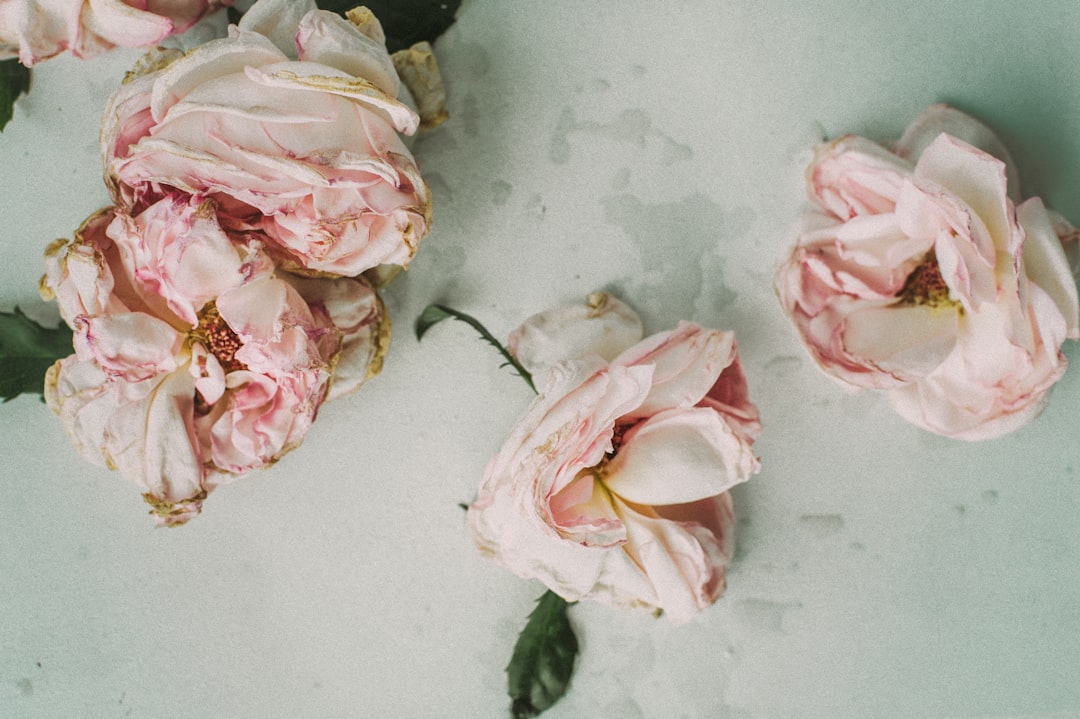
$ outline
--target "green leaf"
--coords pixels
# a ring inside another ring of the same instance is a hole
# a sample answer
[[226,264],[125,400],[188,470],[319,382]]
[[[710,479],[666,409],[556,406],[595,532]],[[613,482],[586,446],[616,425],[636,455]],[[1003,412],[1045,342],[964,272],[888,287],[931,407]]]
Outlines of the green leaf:
[[30,69],[22,65],[16,58],[0,61],[0,132],[4,129],[13,117],[13,107],[16,100],[24,93],[30,90]]
[[43,396],[44,378],[46,371],[58,360],[72,354],[72,332],[64,323],[54,329],[46,328],[29,319],[17,306],[13,313],[0,312],[0,399],[7,401],[22,393],[33,393]]
[[336,12],[344,16],[346,12],[360,5],[367,6],[379,20],[386,36],[387,49],[391,53],[411,47],[415,43],[423,41],[432,42],[451,26],[462,0],[316,0],[319,8]]
[[471,316],[443,305],[431,304],[418,316],[414,327],[417,339],[421,340],[428,330],[436,324],[446,319],[452,318],[463,322],[471,326],[480,334],[483,339],[497,349],[506,361],[503,366],[510,364],[535,393],[536,391],[531,375],[495,337],[477,320]]
[[538,601],[537,606],[530,615],[527,624],[520,634],[507,669],[509,694],[512,701],[511,712],[513,719],[523,719],[535,716],[552,706],[567,690],[578,651],[578,643],[567,616],[568,603],[549,589]]

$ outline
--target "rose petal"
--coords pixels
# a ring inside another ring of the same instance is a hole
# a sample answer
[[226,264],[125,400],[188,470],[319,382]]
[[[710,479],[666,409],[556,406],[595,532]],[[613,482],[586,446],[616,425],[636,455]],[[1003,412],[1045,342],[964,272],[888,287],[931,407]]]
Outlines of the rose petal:
[[580,358],[590,354],[595,354],[609,361],[623,351],[641,340],[644,331],[640,318],[634,310],[618,299],[605,293],[591,294],[586,303],[542,312],[530,317],[509,335],[507,347],[511,354],[531,373],[538,375],[557,362]]
[[806,171],[807,191],[813,201],[836,218],[846,220],[854,217],[887,213],[893,210],[901,182],[911,174],[912,165],[865,138],[849,135],[828,144],[819,146]]
[[1023,247],[1023,260],[1024,272],[1030,280],[1047,292],[1063,315],[1068,329],[1067,336],[1071,339],[1080,339],[1080,308],[1078,304],[1077,284],[1054,226],[1040,199],[1032,198],[1017,207],[1017,218],[1026,235]]
[[259,34],[268,38],[283,54],[291,59],[296,59],[297,55],[296,34],[301,21],[308,13],[316,10],[315,0],[259,0],[242,16],[237,26],[239,30]]
[[934,371],[952,351],[957,341],[958,323],[957,311],[951,307],[938,308],[925,305],[904,306],[894,305],[883,307],[868,307],[851,312],[844,321],[843,340],[847,352],[904,381],[911,381]]
[[896,146],[896,154],[913,162],[918,161],[925,150],[942,134],[947,134],[991,155],[1005,163],[1008,180],[1008,194],[1015,202],[1019,197],[1019,172],[1006,147],[989,127],[963,112],[942,104],[937,104],[929,107],[910,123]]
[[625,418],[647,417],[663,409],[674,407],[689,407],[698,403],[709,391],[722,371],[732,362],[734,355],[734,337],[733,333],[704,329],[692,323],[680,322],[674,331],[655,334],[625,351],[612,360],[612,365],[625,366],[655,366],[652,385],[648,397],[633,411],[627,414]]
[[758,471],[759,465],[748,443],[735,433],[717,412],[707,408],[670,409],[657,413],[627,432],[619,449],[603,471],[604,483],[616,494],[626,500],[641,505],[685,504],[721,494]]
[[616,506],[627,528],[628,540],[623,549],[642,569],[656,592],[658,603],[673,624],[684,624],[710,605],[722,594],[725,587],[725,569],[728,559],[724,552],[720,539],[707,529],[695,523],[670,521],[652,513],[640,512],[616,500]]
[[349,22],[336,13],[324,11],[316,11],[303,16],[296,34],[296,43],[299,49],[299,59],[330,66],[371,82],[390,97],[397,97],[400,83],[396,71],[384,44],[360,32]]

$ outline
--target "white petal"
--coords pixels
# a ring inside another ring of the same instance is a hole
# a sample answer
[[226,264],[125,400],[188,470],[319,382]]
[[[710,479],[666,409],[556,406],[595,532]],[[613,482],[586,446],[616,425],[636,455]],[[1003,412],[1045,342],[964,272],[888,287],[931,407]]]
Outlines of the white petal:
[[315,0],[259,0],[243,15],[238,25],[240,30],[258,33],[269,38],[284,54],[292,59],[297,58],[297,47],[295,39],[301,19],[309,12],[316,10]]
[[963,141],[1005,162],[1008,179],[1009,195],[1016,201],[1019,197],[1019,174],[1008,150],[994,132],[987,126],[963,112],[942,104],[937,104],[926,109],[908,126],[896,147],[897,154],[914,162],[918,161],[926,148],[943,133]]
[[530,373],[538,374],[560,361],[579,359],[591,353],[610,361],[621,352],[641,340],[644,331],[640,318],[634,310],[616,298],[605,293],[593,293],[584,304],[558,308],[533,315],[511,333],[507,345],[509,350]]
[[1023,252],[1024,271],[1028,278],[1044,290],[1053,300],[1064,317],[1068,328],[1068,337],[1074,340],[1080,338],[1080,310],[1076,283],[1058,235],[1041,201],[1037,198],[1033,198],[1017,206],[1017,217],[1026,234]]

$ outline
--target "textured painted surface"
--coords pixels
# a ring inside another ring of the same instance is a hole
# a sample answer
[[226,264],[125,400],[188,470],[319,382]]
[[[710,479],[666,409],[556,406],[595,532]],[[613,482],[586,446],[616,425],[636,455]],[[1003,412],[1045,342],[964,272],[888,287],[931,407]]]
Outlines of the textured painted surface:
[[[888,141],[930,102],[947,101],[991,124],[1015,154],[1025,188],[1080,223],[1080,48],[1071,38],[1080,20],[1076,3],[803,2],[719,3],[707,0],[515,3],[467,0],[454,27],[436,44],[452,118],[414,147],[435,199],[433,232],[385,297],[397,330],[383,373],[354,396],[326,405],[304,445],[272,469],[215,493],[199,520],[177,531],[154,530],[138,492],[114,474],[82,463],[45,407],[27,396],[0,407],[0,716],[502,717],[506,708],[504,668],[517,631],[541,589],[477,558],[463,530],[462,502],[470,500],[485,464],[531,396],[464,325],[441,326],[418,345],[408,327],[428,301],[442,301],[479,317],[500,337],[531,313],[605,289],[635,305],[652,333],[685,319],[736,331],[753,398],[763,413],[762,473],[734,492],[740,543],[725,598],[688,627],[582,603],[571,610],[584,651],[571,693],[548,717],[734,718],[1067,716],[1080,711],[1080,480],[1080,368],[1069,369],[1041,419],[998,442],[964,444],[925,434],[896,418],[880,396],[846,394],[812,367],[776,305],[769,279],[802,203],[802,169],[813,141],[850,132]],[[35,298],[43,248],[107,201],[97,154],[97,119],[106,98],[138,53],[128,52],[83,65],[64,57],[35,69],[35,87],[1,137],[0,309],[19,304],[38,319],[56,316]]]

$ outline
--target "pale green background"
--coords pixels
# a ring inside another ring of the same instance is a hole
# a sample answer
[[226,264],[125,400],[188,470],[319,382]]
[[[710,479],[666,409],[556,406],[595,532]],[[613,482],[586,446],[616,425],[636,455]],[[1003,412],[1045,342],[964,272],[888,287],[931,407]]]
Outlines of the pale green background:
[[[384,372],[356,396],[325,406],[304,445],[273,468],[214,493],[200,518],[180,530],[155,530],[135,487],[78,459],[56,419],[31,396],[0,406],[0,717],[506,717],[503,670],[517,630],[542,589],[478,558],[464,532],[459,502],[470,500],[488,458],[529,400],[529,390],[463,325],[439,327],[420,346],[409,327],[426,302],[440,300],[477,315],[500,337],[531,313],[605,287],[639,308],[654,332],[685,318],[735,331],[766,430],[757,446],[763,472],[735,493],[741,544],[724,599],[687,627],[583,603],[571,611],[584,648],[571,694],[545,717],[559,718],[1080,717],[1080,368],[1070,369],[1037,422],[1003,440],[970,445],[931,436],[898,420],[879,395],[848,396],[813,368],[775,304],[769,277],[803,203],[801,171],[815,140],[854,131],[887,142],[927,104],[947,100],[997,129],[1021,167],[1024,187],[1080,223],[1080,4],[1070,2],[799,2],[466,0],[457,24],[437,43],[452,119],[414,148],[435,196],[435,223],[413,266],[385,296],[397,329]],[[62,59],[42,65],[1,142],[0,309],[20,304],[38,318],[56,317],[35,295],[43,247],[107,201],[97,153],[97,116],[136,52],[124,52],[88,64]]]

